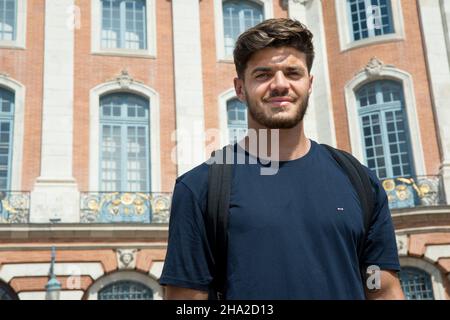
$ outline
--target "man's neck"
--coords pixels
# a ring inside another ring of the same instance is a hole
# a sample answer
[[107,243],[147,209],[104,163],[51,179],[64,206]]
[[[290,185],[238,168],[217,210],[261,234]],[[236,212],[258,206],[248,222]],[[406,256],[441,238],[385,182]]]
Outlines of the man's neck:
[[[311,142],[305,135],[302,120],[296,127],[289,129],[269,129],[255,125],[256,126],[249,126],[249,131],[253,131],[254,134],[251,133],[239,144],[243,147],[252,155],[261,158],[265,158],[270,157],[271,160],[280,161],[287,161],[301,158],[309,152],[311,146]],[[256,136],[257,143],[248,142]],[[266,131],[267,135],[263,135],[262,131]]]

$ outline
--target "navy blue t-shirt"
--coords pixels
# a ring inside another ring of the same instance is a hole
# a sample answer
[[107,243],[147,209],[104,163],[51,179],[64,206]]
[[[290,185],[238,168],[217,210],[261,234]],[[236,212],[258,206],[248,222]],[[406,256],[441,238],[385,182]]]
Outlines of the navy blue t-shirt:
[[[230,205],[228,235],[227,294],[226,299],[365,299],[364,291],[359,269],[358,248],[364,232],[363,217],[358,196],[348,177],[323,146],[311,141],[311,147],[306,155],[296,160],[279,162],[278,172],[273,175],[261,175],[262,163],[248,164],[250,155],[245,151],[246,164],[235,164],[234,169]],[[174,189],[169,227],[169,239],[167,253],[160,284],[208,291],[212,278],[208,244],[204,221],[206,213],[208,165],[204,163],[178,178]],[[400,270],[394,231],[386,194],[379,181],[371,171],[367,168],[374,188],[375,209],[364,250],[363,260],[366,265],[377,265],[381,269]]]

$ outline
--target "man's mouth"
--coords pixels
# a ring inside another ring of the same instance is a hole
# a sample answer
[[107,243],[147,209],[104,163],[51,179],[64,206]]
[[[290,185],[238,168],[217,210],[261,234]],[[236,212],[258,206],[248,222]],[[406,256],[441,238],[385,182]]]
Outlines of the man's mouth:
[[278,107],[282,107],[286,106],[294,101],[294,99],[289,97],[276,97],[272,98],[266,99],[266,103],[268,103],[274,106]]

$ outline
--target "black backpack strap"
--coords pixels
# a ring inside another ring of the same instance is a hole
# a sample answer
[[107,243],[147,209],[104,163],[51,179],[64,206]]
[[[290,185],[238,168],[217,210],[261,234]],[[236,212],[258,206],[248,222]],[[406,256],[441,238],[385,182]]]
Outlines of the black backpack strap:
[[326,147],[338,164],[343,168],[357,192],[361,203],[364,221],[364,235],[358,251],[358,256],[360,264],[360,268],[364,268],[362,259],[365,245],[371,222],[375,203],[374,202],[373,191],[369,176],[360,162],[353,156],[351,154],[341,150],[336,149],[326,144],[321,144]]
[[213,270],[212,292],[209,298],[216,299],[223,299],[225,293],[228,237],[227,239],[228,219],[229,207],[233,167],[232,162],[228,161],[233,154],[230,145],[226,145],[222,150],[213,151],[211,158],[208,162],[209,166],[208,175],[208,190],[207,211],[205,224],[209,244],[212,256]]

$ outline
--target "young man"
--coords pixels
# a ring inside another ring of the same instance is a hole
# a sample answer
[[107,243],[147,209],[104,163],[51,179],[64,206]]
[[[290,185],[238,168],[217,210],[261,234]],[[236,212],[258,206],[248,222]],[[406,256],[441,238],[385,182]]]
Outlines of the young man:
[[[311,32],[299,22],[287,19],[270,19],[241,34],[236,44],[234,59],[238,76],[234,81],[237,97],[248,106],[248,127],[255,130],[258,143],[262,142],[261,130],[280,133],[277,148],[270,140],[266,144],[271,161],[277,161],[277,173],[263,176],[260,169],[266,165],[261,162],[234,165],[228,222],[228,254],[225,299],[402,299],[403,295],[396,271],[400,270],[394,232],[386,195],[378,179],[367,169],[374,192],[375,206],[363,251],[363,265],[379,267],[380,287],[370,291],[361,276],[358,250],[363,241],[364,227],[362,209],[355,190],[348,177],[326,148],[307,138],[304,133],[303,119],[312,89],[313,77],[310,73],[314,57]],[[207,299],[212,279],[213,269],[205,225],[208,184],[208,164],[204,163],[178,178],[174,189],[169,232],[168,250],[160,283],[166,286],[166,299]],[[258,150],[248,137],[234,147],[235,151],[242,151],[247,159],[258,159]]]

